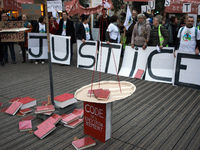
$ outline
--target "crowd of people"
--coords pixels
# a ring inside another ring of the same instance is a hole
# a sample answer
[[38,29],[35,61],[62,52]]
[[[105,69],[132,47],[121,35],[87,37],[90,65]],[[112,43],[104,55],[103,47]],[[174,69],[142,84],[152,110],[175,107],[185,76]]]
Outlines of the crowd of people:
[[[104,8],[96,23],[96,26],[99,27],[99,33],[100,37],[99,41],[103,41],[108,43],[121,43],[126,46],[127,45],[131,46],[132,48],[136,48],[140,47],[144,50],[146,50],[147,46],[156,46],[161,52],[164,47],[174,47],[174,57],[176,57],[176,50],[188,52],[195,52],[196,55],[199,55],[200,45],[200,26],[195,27],[193,26],[194,22],[194,18],[191,16],[184,15],[179,22],[176,16],[171,16],[168,21],[163,19],[161,15],[152,16],[146,13],[142,14],[143,13],[138,14],[136,10],[133,10],[132,13],[131,23],[128,28],[124,26],[124,22],[126,18],[126,13],[121,13],[119,17],[115,15],[111,16],[111,17],[107,14],[107,10]],[[76,38],[84,42],[87,40],[93,40],[93,38],[90,23],[89,25],[90,15],[81,15],[79,20],[76,24],[71,20],[66,11],[62,11],[62,18],[58,24],[52,15],[49,16],[49,32],[53,34],[71,37],[71,60],[73,57],[73,44],[76,43]],[[29,28],[25,33],[25,41],[17,43],[20,45],[22,52],[22,63],[26,63],[26,52],[28,48],[28,41],[27,34],[28,32],[45,33],[47,32],[46,25],[46,20],[44,16],[40,17],[37,22],[29,22],[26,14],[22,14],[21,19],[24,23],[24,27]],[[0,62],[2,66],[9,62],[8,57],[8,46],[11,54],[12,63],[16,65],[16,61],[14,47],[14,42],[6,42],[0,44]],[[3,13],[1,16],[1,21],[9,21],[7,14]],[[44,64],[44,60],[35,60],[35,64],[39,63]],[[125,49],[123,45],[122,56]]]

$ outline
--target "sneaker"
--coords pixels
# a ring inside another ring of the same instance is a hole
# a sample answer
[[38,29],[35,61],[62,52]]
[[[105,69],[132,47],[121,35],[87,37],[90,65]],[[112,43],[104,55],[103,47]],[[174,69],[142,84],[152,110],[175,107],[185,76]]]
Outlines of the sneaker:
[[37,65],[38,63],[36,60],[35,64]]
[[46,62],[42,61],[41,64],[44,64]]

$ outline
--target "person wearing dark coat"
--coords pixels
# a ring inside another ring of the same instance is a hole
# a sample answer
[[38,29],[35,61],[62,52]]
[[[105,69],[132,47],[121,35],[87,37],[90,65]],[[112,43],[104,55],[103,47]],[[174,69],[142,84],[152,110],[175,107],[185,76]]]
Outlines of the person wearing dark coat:
[[73,43],[76,43],[75,32],[75,30],[74,25],[72,21],[68,19],[68,13],[65,11],[63,11],[62,16],[62,18],[59,23],[59,26],[57,34],[60,35],[66,36],[70,36],[71,38],[71,59],[72,61],[73,53]]
[[90,24],[88,24],[89,20],[89,16],[87,15],[82,15],[82,21],[77,27],[76,36],[77,34],[78,39],[82,40],[82,42],[85,42],[85,40],[93,40],[91,31]]
[[110,23],[110,18],[107,14],[107,10],[105,7],[102,11],[102,14],[99,18],[97,22],[97,27],[101,28],[100,29],[100,41],[106,41],[106,31]]

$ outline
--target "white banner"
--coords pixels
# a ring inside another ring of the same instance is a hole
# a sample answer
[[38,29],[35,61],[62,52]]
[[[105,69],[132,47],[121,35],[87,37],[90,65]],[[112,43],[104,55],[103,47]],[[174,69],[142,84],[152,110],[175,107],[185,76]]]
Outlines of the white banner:
[[57,63],[61,64],[70,65],[71,55],[71,43],[70,45],[71,38],[68,36],[64,36],[52,35],[51,33],[50,38],[50,42],[51,58],[51,62],[53,63]]
[[141,5],[141,13],[145,13],[144,12],[151,14],[151,10],[149,6],[147,5]]
[[198,15],[200,15],[200,5],[198,5]]
[[95,59],[96,52],[97,46],[97,41],[86,41],[84,44],[81,40],[77,40],[77,68],[81,68],[85,69],[92,70],[94,69],[94,65],[95,65],[95,69],[96,71],[96,67],[95,62],[97,62]]
[[148,1],[148,5],[151,10],[154,10],[155,8],[155,1]]
[[175,48],[168,48],[164,47],[161,51],[162,52],[158,52],[156,48],[149,54],[147,62],[147,67],[145,76],[145,80],[158,82],[171,83],[172,83],[173,79],[174,65],[175,59],[173,55],[173,49]]
[[62,1],[47,1],[47,8],[48,12],[51,12],[56,10],[57,11],[62,11]]
[[199,89],[200,89],[200,55],[191,54],[180,52],[182,53],[177,53],[176,58],[175,64],[174,79],[174,85],[183,86]]
[[183,3],[183,13],[187,13],[191,12],[191,3]]
[[28,33],[28,50],[29,54],[28,55],[28,59],[48,59],[48,49],[47,38],[47,34],[45,33]]
[[118,73],[119,65],[120,60],[121,52],[122,45],[120,44],[113,43],[107,44],[106,42],[102,42],[102,48],[101,46],[101,42],[100,45],[99,49],[98,64],[97,71],[103,72],[105,73],[116,74]]
[[170,0],[165,0],[165,4],[164,5],[165,7],[169,7],[170,5]]

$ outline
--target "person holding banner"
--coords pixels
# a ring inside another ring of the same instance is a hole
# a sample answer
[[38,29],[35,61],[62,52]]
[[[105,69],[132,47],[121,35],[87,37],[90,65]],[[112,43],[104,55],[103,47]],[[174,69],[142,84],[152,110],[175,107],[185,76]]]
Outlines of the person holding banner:
[[89,15],[84,15],[84,13],[81,17],[82,19],[82,23],[80,23],[77,27],[76,36],[77,34],[78,39],[80,39],[84,44],[85,42],[85,40],[93,40],[90,26],[88,23],[89,21]]
[[[12,63],[15,64],[16,64],[16,60],[14,48],[14,42],[5,42],[3,43],[2,44],[3,48],[4,58],[5,63],[8,63],[8,47],[9,47],[11,55]],[[4,13],[1,15],[2,21],[10,21],[8,18],[7,14],[5,13]]]
[[135,25],[132,33],[131,44],[132,48],[137,47],[142,47],[143,50],[145,50],[147,46],[147,44],[149,40],[151,28],[148,21],[146,21],[146,19],[144,18],[146,18],[144,14],[140,14],[136,17],[138,18],[138,22]]
[[56,34],[57,31],[59,26],[57,22],[55,20],[52,14],[51,16],[50,14],[49,19],[49,33],[54,34]]
[[[38,23],[36,28],[36,32],[39,33],[47,33],[46,24],[46,18],[43,16],[42,16],[38,19]],[[41,60],[41,64],[42,64],[46,63],[44,61],[44,59],[39,60],[38,58],[36,61],[35,59],[35,64],[38,64]]]
[[161,25],[162,21],[162,17],[158,15],[155,18],[154,16],[153,22],[153,26],[151,30],[150,35],[149,46],[158,46],[158,49],[161,50],[162,48],[167,46],[169,40],[169,36],[168,31],[165,27]]
[[107,30],[106,31],[106,39],[108,45],[110,42],[113,43],[120,43],[120,32],[118,27],[119,23],[118,18],[116,15],[114,15],[110,18],[110,22],[111,22],[109,25]]
[[199,55],[200,43],[200,34],[199,30],[195,27],[193,27],[194,21],[194,20],[193,16],[189,16],[187,17],[186,26],[181,27],[179,30],[177,37],[178,39],[177,38],[177,43],[175,47],[174,56],[175,58],[176,56],[175,52],[178,48],[179,50],[180,51],[189,52],[193,52],[197,55]]
[[19,42],[20,48],[21,46],[22,54],[22,59],[23,57],[22,63],[25,63],[26,61],[26,52],[28,49],[28,35],[27,37],[28,32],[31,32],[32,28],[32,26],[30,22],[28,22],[27,15],[26,14],[22,14],[22,21],[24,21],[24,26],[25,28],[29,28],[29,30],[26,30],[24,34],[25,34],[25,41],[23,42]]
[[75,30],[73,22],[69,19],[68,18],[68,13],[65,11],[63,11],[62,14],[62,18],[59,23],[59,26],[57,34],[59,35],[66,36],[70,36],[71,38],[71,61],[73,57],[73,43],[77,42],[76,41],[75,34]]

